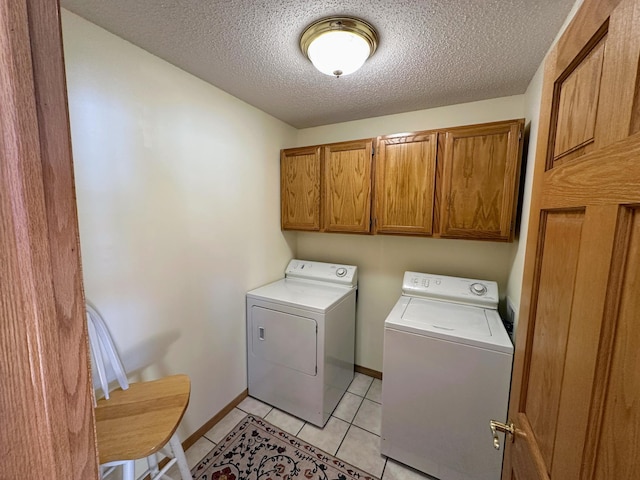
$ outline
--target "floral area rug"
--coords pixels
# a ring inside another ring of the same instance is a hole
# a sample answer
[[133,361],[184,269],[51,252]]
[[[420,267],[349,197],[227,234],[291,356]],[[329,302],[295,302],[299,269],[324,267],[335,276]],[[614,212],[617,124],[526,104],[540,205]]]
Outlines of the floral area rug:
[[192,477],[197,480],[291,480],[295,479],[326,480],[377,480],[376,478],[338,459],[257,417],[248,415],[192,470]]

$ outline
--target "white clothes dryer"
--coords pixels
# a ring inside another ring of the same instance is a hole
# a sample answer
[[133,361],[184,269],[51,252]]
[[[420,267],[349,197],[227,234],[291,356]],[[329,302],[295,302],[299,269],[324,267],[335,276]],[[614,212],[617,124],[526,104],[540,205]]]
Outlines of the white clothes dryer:
[[323,428],[353,378],[354,364],[357,267],[293,259],[285,271],[285,278],[248,292],[246,298],[248,377],[248,389],[249,395]]
[[497,311],[498,290],[496,282],[405,272],[402,295],[385,321],[382,400],[381,453],[442,480],[500,480],[503,452],[494,449],[489,423],[491,419],[506,421],[512,364],[513,346]]

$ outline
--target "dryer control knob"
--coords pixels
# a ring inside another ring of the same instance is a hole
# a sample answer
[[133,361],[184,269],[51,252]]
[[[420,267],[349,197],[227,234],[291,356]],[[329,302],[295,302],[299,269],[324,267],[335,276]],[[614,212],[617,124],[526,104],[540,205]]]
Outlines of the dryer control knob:
[[339,277],[344,277],[347,273],[347,269],[342,267],[336,270],[336,275]]
[[485,285],[478,283],[474,283],[470,285],[470,292],[474,294],[480,296],[484,295],[487,291],[487,289]]

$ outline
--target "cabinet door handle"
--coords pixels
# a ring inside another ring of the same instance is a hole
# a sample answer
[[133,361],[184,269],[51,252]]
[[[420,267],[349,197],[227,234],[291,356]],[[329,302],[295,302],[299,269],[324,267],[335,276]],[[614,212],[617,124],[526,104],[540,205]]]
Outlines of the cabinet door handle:
[[259,327],[258,330],[259,335],[258,336],[260,340],[265,340],[265,331],[264,327]]

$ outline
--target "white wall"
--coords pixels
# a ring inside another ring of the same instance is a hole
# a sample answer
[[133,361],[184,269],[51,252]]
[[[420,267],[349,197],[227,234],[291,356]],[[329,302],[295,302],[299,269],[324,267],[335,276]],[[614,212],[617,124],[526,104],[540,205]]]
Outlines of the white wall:
[[520,303],[526,242],[531,202],[531,196],[536,149],[544,69],[545,65],[541,64],[529,85],[525,94],[526,112],[525,116],[526,122],[525,127],[528,131],[528,148],[525,152],[526,168],[524,186],[521,203],[522,207],[522,213],[519,220],[520,224],[519,232],[514,241],[512,255],[511,267],[508,279],[506,293],[507,300],[514,309],[514,335],[517,331],[518,315]]
[[[403,274],[406,270],[493,280],[497,281],[503,296],[506,288],[512,257],[513,246],[505,243],[407,237],[386,235],[366,236],[358,235],[308,233],[299,232],[297,236],[297,257],[305,259],[356,264],[359,268],[359,288],[356,339],[356,364],[382,372],[382,357],[384,320],[400,295]],[[350,122],[300,130],[297,139],[298,146],[370,137],[379,135],[519,118],[525,117],[525,98],[521,95]]]
[[[390,236],[370,236],[306,233],[284,233],[279,231],[279,149],[451,126],[526,117],[534,139],[540,99],[541,71],[536,74],[526,94],[306,129],[298,131],[67,11],[62,12],[85,287],[88,298],[105,314],[128,367],[139,372],[141,379],[180,371],[189,374],[193,383],[191,402],[180,432],[185,438],[246,388],[244,295],[247,290],[280,277],[289,257],[357,264],[360,270],[356,363],[381,371],[384,319],[399,295],[404,270],[493,279],[519,305],[524,242],[514,244]],[[530,160],[525,185],[523,227],[526,231],[531,184]]]
[[303,146],[373,137],[383,135],[432,129],[519,118],[524,116],[524,95],[512,96],[404,113],[303,129],[298,131],[296,146]]
[[104,314],[127,365],[145,379],[178,372],[188,373],[192,381],[191,401],[180,430],[185,439],[246,388],[244,297],[247,290],[278,278],[292,255],[293,238],[279,231],[279,149],[294,143],[296,130],[71,13],[63,11],[63,27],[84,278],[86,295]]

